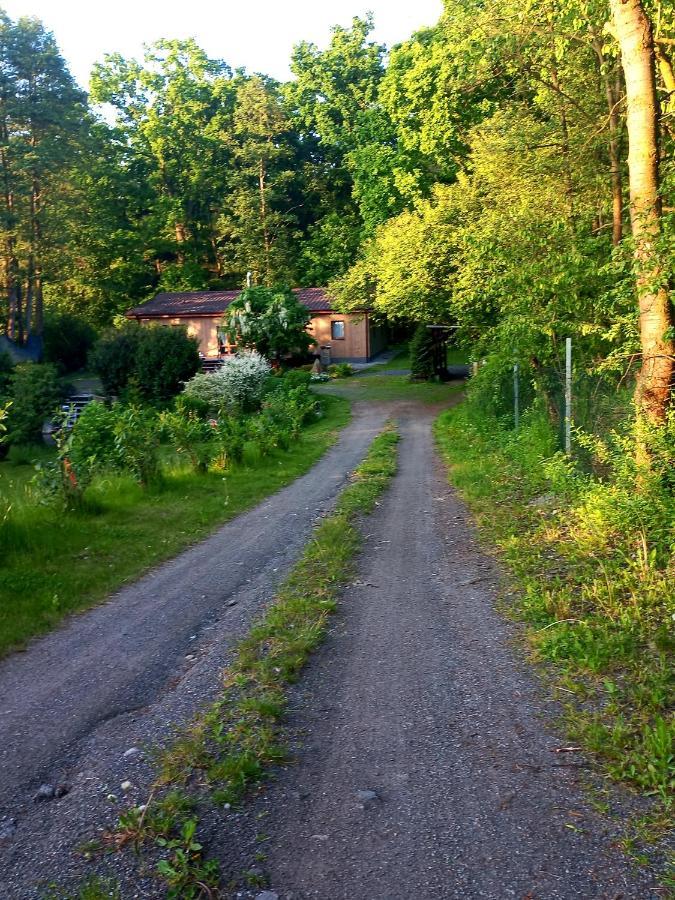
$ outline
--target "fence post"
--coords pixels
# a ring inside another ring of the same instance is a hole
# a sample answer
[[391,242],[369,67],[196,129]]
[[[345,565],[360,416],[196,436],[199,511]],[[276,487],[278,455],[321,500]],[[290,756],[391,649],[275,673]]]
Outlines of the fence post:
[[513,367],[513,377],[514,399],[514,425],[516,431],[519,427],[520,409],[519,386],[519,366],[516,362]]
[[565,405],[564,432],[565,452],[568,456],[571,455],[571,432],[572,410],[572,339],[568,337],[565,344]]

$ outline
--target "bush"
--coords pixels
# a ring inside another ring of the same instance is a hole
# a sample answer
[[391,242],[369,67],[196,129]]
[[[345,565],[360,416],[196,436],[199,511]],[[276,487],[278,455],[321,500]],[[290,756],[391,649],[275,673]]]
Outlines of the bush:
[[123,393],[135,372],[136,360],[142,338],[142,327],[135,323],[129,323],[118,329],[108,330],[95,345],[90,355],[90,364],[101,380],[104,391],[109,395],[119,395]]
[[61,373],[68,373],[78,371],[86,365],[88,355],[96,339],[96,334],[92,326],[77,316],[66,312],[49,313],[45,319],[43,337],[43,351],[44,361],[55,364]]
[[61,398],[61,390],[57,373],[55,367],[50,364],[23,363],[16,366],[10,379],[9,388],[9,398],[12,404],[10,408],[7,422],[8,438],[11,443],[28,443],[41,440],[43,422],[54,414]]
[[188,402],[198,402],[206,405],[211,413],[215,415],[224,409],[234,413],[254,411],[259,408],[271,370],[269,363],[256,351],[245,351],[227,359],[219,370],[211,374],[201,374],[194,377],[186,384],[184,394]]
[[150,328],[144,328],[138,349],[134,373],[136,385],[142,397],[150,401],[167,401],[180,392],[184,384],[200,370],[201,366],[197,339],[189,336],[184,328],[155,326]]
[[281,385],[285,389],[289,390],[301,386],[308,387],[312,379],[312,372],[298,368],[285,371]]
[[0,351],[0,398],[6,395],[10,384],[11,376],[14,370],[14,364],[8,353],[4,351]]
[[433,361],[433,338],[431,330],[425,324],[419,324],[410,343],[411,369],[411,379],[418,380],[429,380],[435,376]]
[[216,462],[219,468],[224,468],[233,463],[242,462],[245,444],[249,436],[248,420],[231,416],[223,415],[218,420],[215,428],[217,449]]
[[330,377],[333,378],[342,378],[354,376],[354,369],[349,363],[343,362],[330,365],[327,370]]
[[115,469],[120,466],[120,459],[115,440],[115,427],[118,411],[114,408],[109,408],[99,402],[91,402],[82,411],[72,429],[69,444],[69,456],[74,469],[78,471],[86,467],[92,470]]
[[156,413],[138,406],[127,406],[118,411],[114,427],[115,437],[115,445],[122,466],[129,471],[142,487],[147,487],[161,480],[161,474],[159,462],[159,451],[160,435]]
[[161,423],[176,451],[187,456],[195,472],[202,473],[207,470],[214,453],[215,429],[213,424],[200,418],[197,413],[180,404],[175,411],[162,413]]
[[107,394],[120,395],[134,391],[149,402],[163,402],[178,394],[183,384],[198,372],[200,365],[197,339],[189,337],[183,328],[171,328],[160,326],[146,327],[131,323],[121,328],[107,332],[97,344],[91,355],[90,363],[100,378]]

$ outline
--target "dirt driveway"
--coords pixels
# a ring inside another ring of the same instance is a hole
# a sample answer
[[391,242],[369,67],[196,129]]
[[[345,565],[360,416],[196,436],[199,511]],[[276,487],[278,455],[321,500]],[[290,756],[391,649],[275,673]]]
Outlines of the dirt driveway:
[[[221,861],[224,885],[251,870],[269,879],[270,891],[262,900],[437,900],[577,900],[647,900],[657,896],[647,874],[636,874],[615,848],[616,827],[594,813],[580,784],[589,771],[582,755],[555,753],[566,742],[551,723],[551,706],[514,647],[515,631],[495,613],[496,567],[476,545],[466,512],[451,490],[434,452],[430,428],[435,410],[410,403],[396,406],[401,428],[400,469],[386,498],[365,525],[368,532],[356,580],[347,590],[328,639],[293,692],[289,730],[298,763],[280,771],[241,812],[216,817],[205,839],[208,855]],[[309,537],[315,516],[328,507],[392,407],[362,406],[338,443],[310,473],[169,564],[0,665],[0,881],[2,898],[40,898],[49,882],[70,883],[92,870],[81,848],[98,831],[115,823],[122,804],[144,802],[153,769],[141,751],[164,738],[218,690],[218,674],[234,641],[243,635]],[[132,853],[103,860],[122,879],[123,898],[164,896],[153,878],[137,879]],[[256,897],[261,889],[239,888],[222,896]],[[41,799],[37,793],[42,783],[63,796]]]
[[[401,416],[400,471],[380,507],[366,523],[368,534],[356,580],[345,593],[330,639],[314,658],[293,697],[290,728],[297,751],[297,764],[281,771],[253,805],[213,839],[232,873],[260,868],[281,900],[503,900],[508,897],[523,900],[644,900],[657,896],[647,876],[639,875],[614,847],[616,827],[593,812],[581,783],[589,775],[588,762],[580,753],[555,753],[567,743],[553,725],[551,706],[515,647],[516,631],[493,610],[498,571],[477,545],[465,509],[449,487],[433,448],[430,411],[421,410]],[[265,863],[255,863],[261,845],[268,857]],[[232,852],[233,836],[239,834],[237,853]]]

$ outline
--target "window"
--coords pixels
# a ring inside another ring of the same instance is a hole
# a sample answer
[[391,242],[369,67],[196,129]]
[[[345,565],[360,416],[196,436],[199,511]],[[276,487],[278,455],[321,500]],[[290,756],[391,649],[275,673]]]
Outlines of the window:
[[331,321],[331,340],[345,340],[345,321]]

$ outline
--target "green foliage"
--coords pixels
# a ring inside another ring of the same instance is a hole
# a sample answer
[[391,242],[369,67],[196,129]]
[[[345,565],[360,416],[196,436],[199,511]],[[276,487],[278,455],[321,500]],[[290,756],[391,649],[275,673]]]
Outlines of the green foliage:
[[282,285],[274,288],[256,287],[246,289],[228,308],[223,321],[223,326],[230,336],[230,341],[238,346],[254,349],[267,358],[277,358],[307,350],[312,343],[312,339],[306,330],[310,318],[307,309],[300,303],[292,290]]
[[96,344],[90,356],[90,365],[101,380],[104,391],[109,395],[118,396],[124,392],[135,371],[136,359],[139,354],[142,337],[141,326],[134,323],[126,323],[123,327],[105,332]]
[[348,363],[344,362],[330,365],[327,370],[328,373],[331,378],[344,378],[354,376],[354,368]]
[[121,396],[130,390],[146,401],[161,402],[171,399],[200,368],[200,362],[197,341],[189,336],[183,328],[172,328],[159,326],[147,327],[133,323],[129,323],[120,328],[106,332],[95,346],[90,358],[90,363],[100,378],[107,394]]
[[21,363],[14,368],[9,384],[9,397],[12,403],[7,422],[8,438],[11,443],[23,444],[41,440],[43,423],[55,413],[62,394],[58,377],[55,367],[49,364]]
[[160,418],[161,426],[167,433],[172,444],[178,453],[185,454],[189,459],[194,472],[205,472],[213,456],[213,449],[215,429],[213,424],[200,418],[194,411],[188,409],[178,404],[176,410],[163,412]]
[[160,434],[157,415],[153,411],[137,406],[130,405],[119,410],[114,423],[115,447],[123,467],[131,473],[140,486],[146,488],[159,482],[161,478],[159,455]]
[[3,351],[0,351],[0,398],[6,395],[9,388],[11,376],[14,370],[14,364],[9,354]]
[[[572,736],[597,753],[610,773],[666,800],[671,788],[672,723],[667,723],[669,663],[673,648],[669,625],[675,606],[673,583],[673,548],[675,544],[675,502],[671,487],[656,473],[636,473],[635,438],[631,423],[602,444],[592,441],[606,463],[602,480],[587,474],[558,452],[556,436],[542,411],[527,412],[517,433],[506,429],[473,402],[442,415],[437,424],[437,439],[451,466],[451,476],[469,502],[487,538],[498,547],[518,590],[513,613],[530,624],[529,640],[539,659],[554,663],[569,702],[567,720]],[[670,443],[670,470],[675,461]]]
[[182,396],[187,403],[200,405],[214,415],[224,411],[235,414],[255,411],[259,408],[271,370],[268,362],[255,350],[241,352],[226,359],[220,368],[212,373],[202,373],[197,375],[186,384]]
[[75,372],[83,368],[86,364],[89,352],[95,341],[96,333],[91,325],[79,317],[69,312],[50,312],[45,318],[43,337],[43,353],[45,361],[56,365],[60,372],[65,373]]
[[427,381],[434,377],[433,350],[433,336],[431,330],[425,325],[421,324],[417,328],[411,341],[410,346],[410,358],[411,378],[418,380]]
[[150,401],[165,401],[170,399],[180,391],[185,383],[199,370],[201,365],[198,350],[198,340],[187,335],[185,329],[178,327],[159,327],[143,328],[137,351],[132,379],[134,386],[142,397]]

